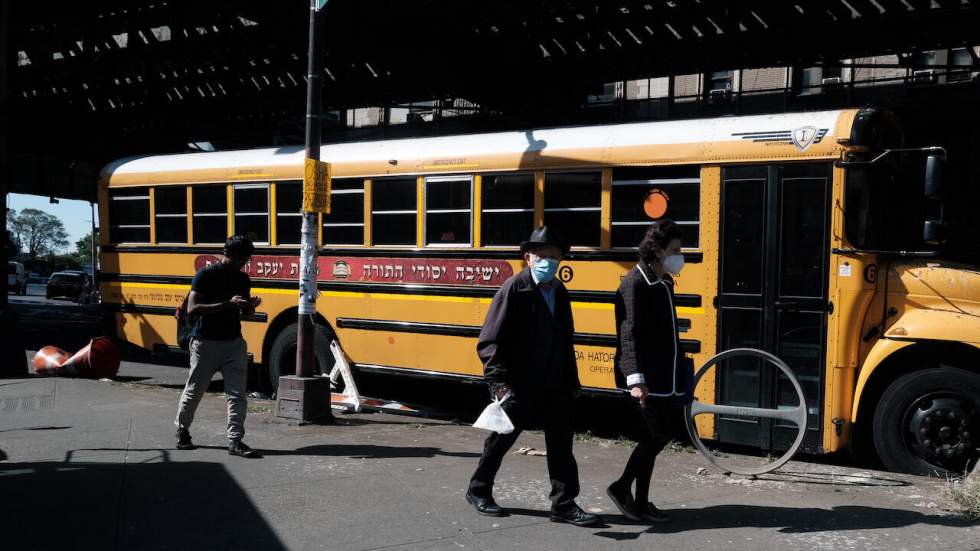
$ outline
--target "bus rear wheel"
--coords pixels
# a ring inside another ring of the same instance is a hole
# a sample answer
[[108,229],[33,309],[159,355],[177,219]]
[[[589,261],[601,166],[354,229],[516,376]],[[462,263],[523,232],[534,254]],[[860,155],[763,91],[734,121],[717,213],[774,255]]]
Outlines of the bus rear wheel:
[[[280,375],[292,375],[296,374],[295,367],[298,325],[294,323],[287,326],[278,334],[271,347],[269,355],[269,382],[273,395],[277,393]],[[314,353],[315,359],[314,376],[319,376],[325,373],[329,373],[335,362],[330,347],[330,342],[334,337],[331,329],[319,324],[315,330]]]
[[974,465],[980,456],[980,375],[960,368],[943,366],[914,372],[899,377],[886,389],[876,409],[873,422],[873,437],[879,457],[889,470],[921,475],[958,475]]

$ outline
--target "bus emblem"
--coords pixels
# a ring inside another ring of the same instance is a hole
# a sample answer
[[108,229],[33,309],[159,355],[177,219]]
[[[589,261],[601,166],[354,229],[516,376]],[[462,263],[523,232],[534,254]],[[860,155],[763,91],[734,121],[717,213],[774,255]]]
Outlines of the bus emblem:
[[343,260],[338,260],[333,264],[332,274],[334,278],[339,279],[346,279],[350,277],[351,273],[351,269],[349,264]]
[[794,129],[791,135],[792,142],[801,152],[806,150],[811,145],[815,142],[815,139],[818,135],[818,131],[815,127],[809,126]]

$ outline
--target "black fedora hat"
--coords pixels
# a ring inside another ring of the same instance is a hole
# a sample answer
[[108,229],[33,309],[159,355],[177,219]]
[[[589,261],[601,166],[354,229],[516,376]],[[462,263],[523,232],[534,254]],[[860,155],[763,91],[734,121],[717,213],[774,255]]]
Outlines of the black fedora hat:
[[520,249],[522,253],[527,252],[528,249],[536,245],[547,245],[554,246],[560,249],[563,255],[568,255],[569,248],[565,241],[561,239],[555,230],[543,225],[535,229],[528,240],[524,241],[520,244]]

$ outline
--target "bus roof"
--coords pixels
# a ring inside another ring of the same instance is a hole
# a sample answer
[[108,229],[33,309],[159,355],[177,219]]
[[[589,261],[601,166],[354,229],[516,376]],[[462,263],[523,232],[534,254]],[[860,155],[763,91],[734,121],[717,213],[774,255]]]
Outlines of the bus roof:
[[[334,175],[369,177],[387,175],[573,168],[590,166],[674,164],[826,157],[839,155],[838,139],[848,139],[857,109],[793,113],[573,127],[322,145],[321,160],[334,163]],[[103,171],[103,182],[111,186],[301,178],[304,152],[300,145],[273,148],[133,157],[110,163]]]

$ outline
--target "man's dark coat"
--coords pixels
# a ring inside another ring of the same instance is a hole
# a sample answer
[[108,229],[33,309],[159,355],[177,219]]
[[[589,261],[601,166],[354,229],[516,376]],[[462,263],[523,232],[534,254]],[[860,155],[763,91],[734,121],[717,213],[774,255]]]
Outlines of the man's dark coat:
[[580,386],[573,346],[574,326],[568,292],[559,280],[554,280],[555,298],[554,314],[552,314],[533,279],[529,269],[525,269],[504,283],[493,299],[478,340],[477,352],[484,364],[484,374],[494,392],[502,384],[510,385],[516,396],[532,398],[541,393],[560,393],[570,396],[578,392]]

